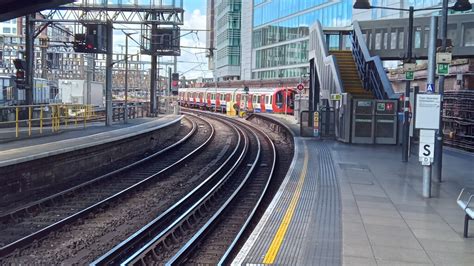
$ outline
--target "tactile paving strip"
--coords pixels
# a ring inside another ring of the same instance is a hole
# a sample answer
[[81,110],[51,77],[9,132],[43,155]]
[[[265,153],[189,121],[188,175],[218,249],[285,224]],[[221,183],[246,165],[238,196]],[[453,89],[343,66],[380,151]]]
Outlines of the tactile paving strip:
[[278,200],[263,228],[258,234],[253,243],[248,243],[243,248],[247,253],[244,259],[234,261],[235,264],[264,264],[264,259],[288,209],[295,192],[303,170],[304,164],[305,148],[309,155],[304,182],[297,205],[276,257],[273,263],[285,265],[341,265],[342,239],[341,208],[340,191],[330,150],[325,143],[297,138],[294,143],[300,147],[296,149],[297,159],[295,166],[288,177],[288,181],[281,196]]

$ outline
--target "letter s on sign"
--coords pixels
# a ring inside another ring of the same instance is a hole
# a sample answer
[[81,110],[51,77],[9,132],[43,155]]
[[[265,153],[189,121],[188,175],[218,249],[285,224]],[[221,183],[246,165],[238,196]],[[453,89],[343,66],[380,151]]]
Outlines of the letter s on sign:
[[431,153],[430,148],[429,150],[430,146],[429,144],[425,144],[423,147],[423,149],[426,151],[424,152],[423,153],[424,156],[429,156]]

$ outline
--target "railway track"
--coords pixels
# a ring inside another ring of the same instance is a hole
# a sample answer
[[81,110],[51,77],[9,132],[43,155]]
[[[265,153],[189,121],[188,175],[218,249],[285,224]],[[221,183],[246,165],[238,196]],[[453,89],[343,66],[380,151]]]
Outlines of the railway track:
[[[0,219],[0,257],[4,257],[16,249],[20,248],[37,241],[52,232],[64,226],[87,216],[95,211],[106,208],[114,201],[123,197],[157,179],[167,173],[177,168],[193,156],[202,151],[205,146],[212,140],[215,131],[213,126],[201,119],[195,118],[198,122],[193,121],[192,130],[181,140],[140,160],[89,181],[43,199],[32,203],[2,215]],[[167,157],[162,157],[165,152]]]
[[[105,254],[95,260],[92,265],[121,265],[175,264],[208,264],[227,263],[234,254],[253,227],[266,206],[269,202],[279,183],[274,181],[277,158],[277,150],[271,138],[265,133],[246,123],[237,123],[236,130],[240,131],[247,147],[242,149],[238,159],[232,158],[228,160],[232,165],[226,172],[214,172],[205,182],[209,182],[214,177],[213,186],[201,184],[200,188],[207,189],[195,197],[196,189],[186,196],[186,207],[178,213],[174,212],[184,203],[184,199],[178,203]],[[171,220],[168,216],[175,217],[172,222],[162,222]],[[283,179],[279,173],[279,181]]]
[[[0,264],[82,264],[91,262],[96,265],[137,264],[160,264],[168,262],[172,264],[215,264],[229,261],[253,228],[286,174],[285,161],[289,165],[292,155],[292,139],[271,127],[263,126],[265,133],[246,123],[229,122],[224,118],[211,118],[200,112],[198,119],[195,115],[186,115],[203,121],[197,123],[197,131],[192,138],[175,150],[166,152],[166,156],[157,156],[153,161],[174,161],[170,157],[184,158],[180,150],[189,149],[188,144],[195,139],[199,132],[211,131],[204,124],[204,120],[215,127],[214,137],[208,137],[213,140],[199,152],[200,156],[195,156],[171,170],[157,173],[147,161],[132,169],[143,171],[143,174],[154,175],[153,181],[148,181],[122,194],[109,202],[96,202],[99,206],[56,227],[51,229],[49,234],[37,235],[17,248],[15,252],[6,252],[6,256],[0,257]],[[81,195],[73,193],[73,197],[63,196],[54,199],[54,205],[45,204],[50,210],[44,217],[54,216],[56,211],[70,208],[66,203],[81,203]],[[111,182],[103,181],[90,186],[97,190],[81,189],[83,191],[95,191],[95,195],[120,179],[119,174]],[[126,174],[123,180],[132,180]],[[25,215],[37,217],[38,213]]]
[[181,242],[175,236],[185,237],[182,230],[186,227],[197,223],[190,223],[191,220],[199,223],[203,221],[203,213],[211,211],[209,204],[213,196],[217,196],[212,192],[224,186],[225,182],[243,161],[249,147],[249,141],[247,136],[239,129],[227,122],[226,124],[238,135],[237,145],[233,151],[221,165],[189,193],[179,201],[138,231],[92,263],[94,265],[113,265],[121,263],[125,261],[138,251],[147,248],[146,243],[154,243],[164,249],[176,241]]

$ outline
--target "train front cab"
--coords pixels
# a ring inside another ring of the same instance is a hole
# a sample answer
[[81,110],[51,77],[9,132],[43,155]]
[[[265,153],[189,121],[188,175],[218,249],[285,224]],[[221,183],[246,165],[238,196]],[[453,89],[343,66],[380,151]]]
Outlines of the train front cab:
[[281,88],[275,92],[273,99],[274,102],[272,106],[275,113],[280,113],[293,114],[294,110],[294,95],[295,91],[292,89],[287,89]]

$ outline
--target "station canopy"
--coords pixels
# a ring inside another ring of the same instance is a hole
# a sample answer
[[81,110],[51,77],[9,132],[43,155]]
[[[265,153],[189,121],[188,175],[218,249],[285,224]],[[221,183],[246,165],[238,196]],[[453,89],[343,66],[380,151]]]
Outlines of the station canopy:
[[73,3],[75,0],[0,0],[0,22],[5,21],[32,13],[47,9],[53,9],[56,7],[66,4]]

